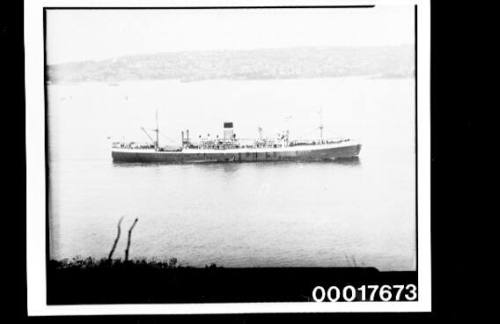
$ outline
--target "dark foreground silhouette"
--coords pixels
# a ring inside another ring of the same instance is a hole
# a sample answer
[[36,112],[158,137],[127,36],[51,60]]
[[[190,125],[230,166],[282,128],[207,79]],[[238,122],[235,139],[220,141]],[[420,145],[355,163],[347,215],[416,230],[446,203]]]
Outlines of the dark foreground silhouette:
[[345,268],[223,268],[212,265],[201,268],[178,266],[175,258],[165,262],[145,260],[120,261],[84,259],[86,260],[60,261],[49,261],[47,271],[47,299],[49,305],[80,304],[147,303],[200,303],[245,302],[312,302],[312,290],[318,285],[327,288],[333,285],[340,287],[350,285],[357,287],[364,285],[398,285],[417,284],[417,272],[381,272],[374,268],[363,268],[359,267]]

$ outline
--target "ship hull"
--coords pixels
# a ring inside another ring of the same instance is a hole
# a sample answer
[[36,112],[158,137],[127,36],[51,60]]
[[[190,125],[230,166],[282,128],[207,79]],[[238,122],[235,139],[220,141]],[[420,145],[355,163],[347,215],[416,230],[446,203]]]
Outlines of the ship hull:
[[150,150],[130,149],[112,149],[112,155],[113,162],[120,163],[215,163],[248,162],[285,161],[315,161],[339,159],[353,158],[359,155],[361,148],[361,144],[350,143],[346,143],[341,145],[335,144],[328,144],[279,148],[232,149],[228,150],[192,149],[186,149],[182,151],[172,152],[166,152]]

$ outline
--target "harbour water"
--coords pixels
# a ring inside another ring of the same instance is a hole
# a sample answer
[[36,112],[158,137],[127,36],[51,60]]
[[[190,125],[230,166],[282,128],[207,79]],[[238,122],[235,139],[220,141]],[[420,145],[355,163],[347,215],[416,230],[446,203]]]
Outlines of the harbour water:
[[[70,85],[52,85],[48,86],[49,106],[48,110],[50,186],[49,205],[50,227],[50,257],[54,259],[72,258],[76,256],[101,258],[108,254],[115,237],[117,221],[123,216],[122,237],[115,253],[116,257],[122,256],[125,245],[126,231],[136,217],[140,219],[132,234],[131,258],[177,259],[182,265],[201,266],[213,263],[224,267],[301,266],[374,266],[382,270],[413,270],[415,266],[415,211],[414,90],[413,79],[349,78],[234,81],[228,80],[194,82],[164,81],[140,81],[115,84],[85,83]],[[180,131],[189,128],[193,136],[221,134],[223,121],[233,121],[237,137],[256,138],[259,125],[269,137],[281,129],[290,129],[290,137],[318,137],[319,110],[327,136],[342,135],[355,138],[363,144],[359,160],[346,162],[297,162],[169,165],[113,164],[110,153],[111,140],[127,140],[148,141],[139,127],[154,128],[154,112],[158,109],[163,143],[180,143]]]

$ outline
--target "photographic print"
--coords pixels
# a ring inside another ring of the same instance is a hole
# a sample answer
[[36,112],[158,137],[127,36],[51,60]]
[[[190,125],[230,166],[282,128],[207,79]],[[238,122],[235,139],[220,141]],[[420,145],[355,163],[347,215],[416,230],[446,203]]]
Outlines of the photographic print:
[[[428,238],[429,210],[419,200],[429,200],[428,173],[428,138],[428,101],[417,99],[429,90],[419,87],[422,65],[428,70],[428,52],[419,57],[419,24],[428,14],[428,5],[413,1],[352,3],[326,1],[310,4],[273,1],[256,5],[245,2],[182,5],[178,2],[160,1],[141,8],[142,3],[113,1],[94,6],[81,1],[59,2],[28,3],[33,25],[43,29],[43,35],[35,31],[28,53],[38,57],[26,66],[33,101],[27,100],[28,125],[38,125],[29,129],[27,147],[36,147],[28,157],[28,171],[38,176],[27,188],[42,191],[35,202],[28,197],[28,290],[34,314],[82,314],[323,311],[375,311],[422,310],[430,305],[429,243],[418,238]],[[30,249],[42,252],[30,259]]]

